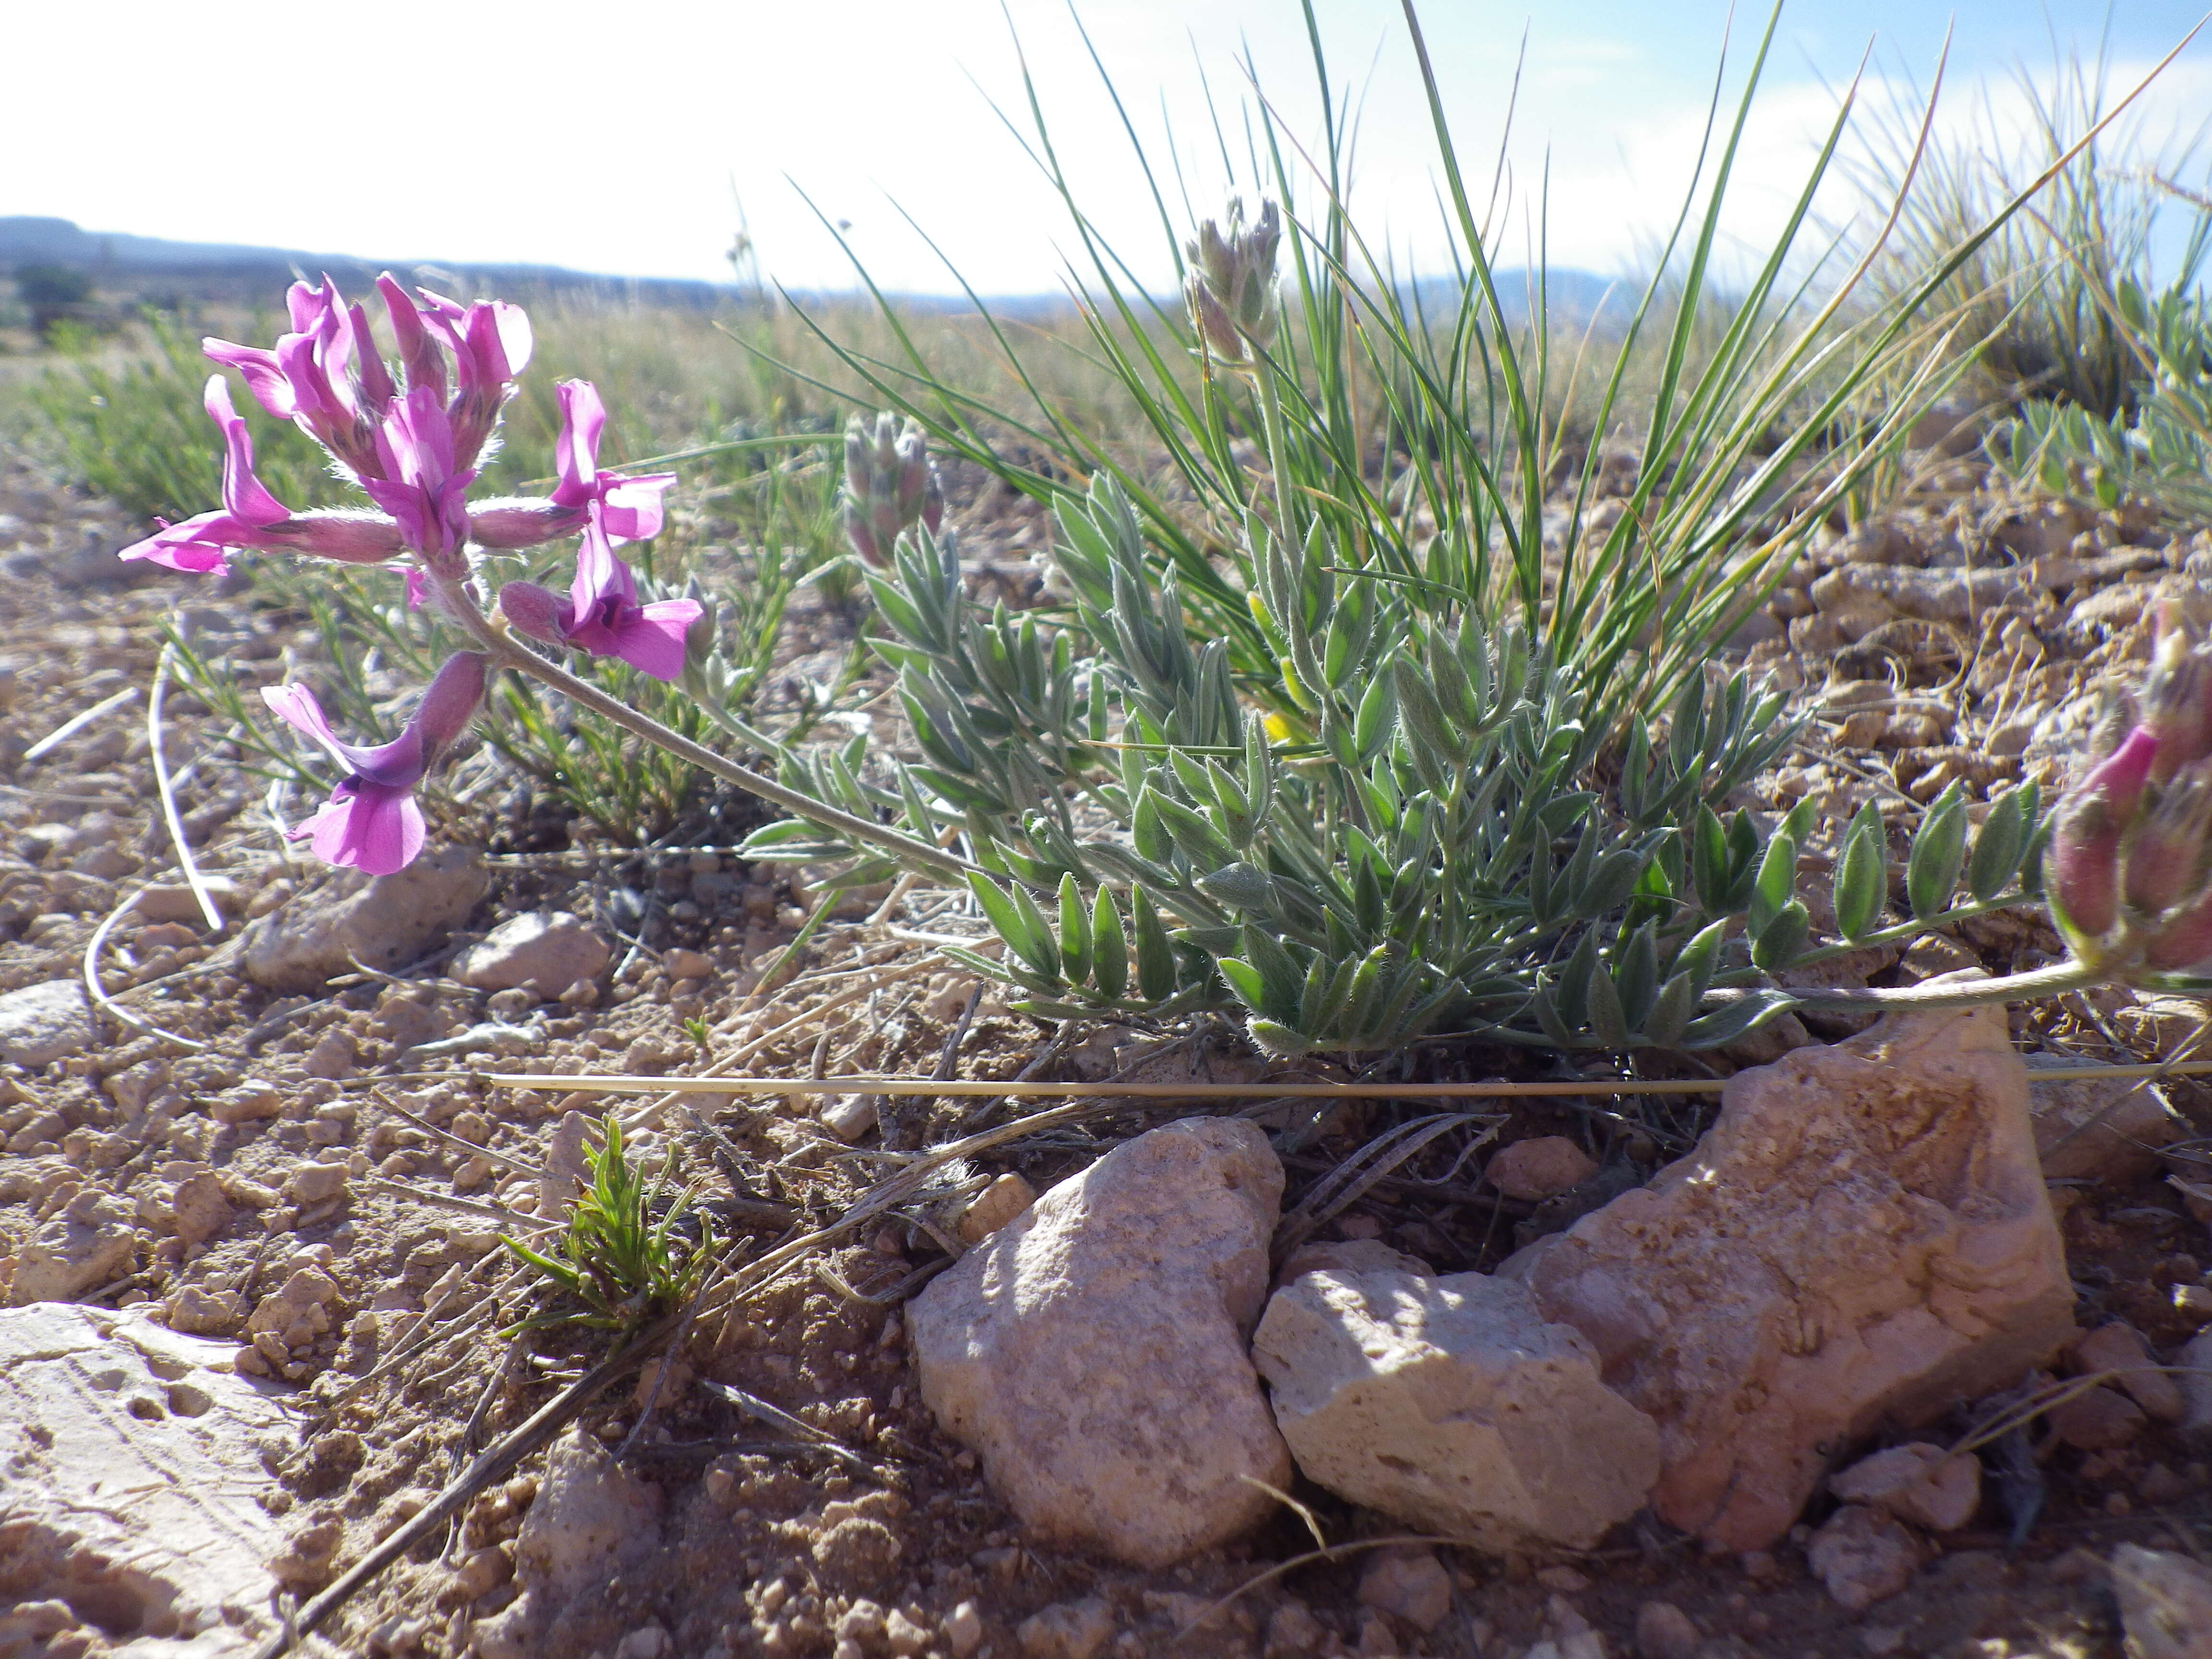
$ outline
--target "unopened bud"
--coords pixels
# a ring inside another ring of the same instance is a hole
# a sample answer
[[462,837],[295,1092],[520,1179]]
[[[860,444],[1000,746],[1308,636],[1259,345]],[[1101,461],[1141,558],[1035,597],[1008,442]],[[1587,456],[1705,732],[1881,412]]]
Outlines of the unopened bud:
[[2151,775],[2160,781],[2173,775],[2180,768],[2212,754],[2212,650],[2203,646],[2178,603],[2169,601],[2160,608],[2153,664],[2143,686],[2143,726],[2158,742],[2158,754]]
[[462,735],[482,701],[486,687],[489,657],[482,653],[459,652],[447,659],[426,690],[416,717],[429,754],[441,750]]
[[697,606],[698,615],[685,634],[686,669],[694,672],[702,671],[712,658],[719,625],[718,610],[696,577],[693,576],[687,582],[684,596]]
[[2089,777],[2061,811],[2051,846],[2049,892],[2061,922],[2082,938],[2094,939],[2108,933],[2118,919],[2120,842],[2140,800],[2159,745],[2146,730],[2138,729]]
[[898,536],[920,523],[934,534],[942,522],[944,503],[941,489],[921,431],[909,421],[902,430],[893,415],[879,414],[871,433],[866,422],[856,416],[848,425],[845,443],[845,474],[842,517],[848,539],[866,562],[879,567],[887,564]]
[[561,597],[538,585],[524,580],[504,584],[497,596],[498,609],[513,631],[552,644],[565,644],[565,638],[559,624],[568,607]]
[[2087,751],[2093,764],[2105,761],[2116,752],[2129,734],[2142,723],[2137,700],[2130,690],[2106,684],[2100,687],[2097,712],[2092,727]]
[[2177,774],[2127,837],[2123,886],[2128,906],[2148,921],[2197,894],[2203,885],[2203,857],[2208,835],[2212,833],[2212,767],[2200,762]]
[[2143,965],[2156,972],[2201,972],[2212,966],[2212,893],[2208,895],[2167,922],[2149,941],[2144,951]]
[[1277,205],[1266,202],[1257,220],[1249,230],[1243,226],[1242,200],[1231,198],[1224,226],[1208,219],[1200,225],[1197,238],[1186,245],[1188,271],[1186,297],[1193,323],[1210,358],[1231,367],[1246,367],[1273,343],[1279,323],[1279,305],[1275,286],[1275,261],[1281,233]]
[[381,563],[404,551],[406,544],[397,521],[385,515],[342,510],[301,512],[265,530],[262,544],[339,562]]

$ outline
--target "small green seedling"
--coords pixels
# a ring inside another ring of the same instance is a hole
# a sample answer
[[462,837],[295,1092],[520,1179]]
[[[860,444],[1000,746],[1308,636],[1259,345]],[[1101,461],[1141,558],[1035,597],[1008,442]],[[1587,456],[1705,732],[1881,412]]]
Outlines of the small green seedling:
[[664,1203],[666,1168],[648,1181],[626,1158],[620,1120],[611,1113],[605,1118],[601,1146],[586,1149],[589,1180],[552,1255],[507,1236],[501,1238],[507,1249],[575,1306],[548,1311],[519,1322],[516,1330],[574,1324],[600,1329],[629,1330],[682,1306],[695,1291],[712,1257],[714,1235],[702,1214],[695,1240],[678,1226],[690,1212],[694,1192],[687,1187]]

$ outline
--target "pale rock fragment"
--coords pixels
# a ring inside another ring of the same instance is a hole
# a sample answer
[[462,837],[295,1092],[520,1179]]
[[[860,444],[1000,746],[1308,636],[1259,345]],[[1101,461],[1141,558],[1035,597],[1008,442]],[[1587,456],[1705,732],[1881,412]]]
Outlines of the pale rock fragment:
[[205,1243],[228,1225],[234,1209],[218,1177],[210,1170],[202,1170],[179,1181],[169,1200],[173,1228],[178,1238],[188,1247]]
[[1597,1171],[1597,1163],[1575,1142],[1562,1136],[1542,1136],[1515,1142],[1500,1150],[1491,1160],[1484,1176],[1487,1182],[1509,1199],[1537,1203],[1573,1188]]
[[[184,883],[151,884],[141,890],[132,904],[132,912],[137,917],[150,924],[180,924],[194,927],[205,927],[205,917],[193,888]],[[234,915],[245,899],[244,888],[233,878],[212,874],[201,878],[221,915]]]
[[948,1645],[957,1659],[966,1659],[980,1647],[984,1632],[983,1620],[976,1603],[972,1601],[963,1601],[957,1605],[944,1620],[943,1631]]
[[1665,1601],[1653,1600],[1642,1602],[1638,1610],[1635,1635],[1638,1659],[1698,1659],[1705,1638],[1696,1623],[1679,1607]]
[[2148,1425],[2145,1413],[2130,1399],[2113,1389],[2099,1386],[2057,1401],[2046,1411],[2045,1420],[2060,1438],[2077,1449],[2088,1451],[2111,1450],[2132,1443]]
[[706,980],[713,975],[713,963],[710,958],[697,951],[678,948],[664,952],[660,964],[663,972],[671,981]]
[[1972,1454],[1949,1455],[1944,1448],[1927,1443],[1911,1443],[1876,1452],[1829,1478],[1829,1490],[1838,1499],[1869,1506],[1938,1532],[1956,1530],[1972,1520],[1980,1504],[1982,1466]]
[[1304,1474],[1335,1492],[1417,1526],[1504,1550],[1535,1545],[1585,1548],[1640,1507],[1659,1472],[1658,1435],[1650,1419],[1602,1384],[1595,1348],[1576,1329],[1545,1320],[1524,1285],[1479,1273],[1436,1277],[1327,1269],[1305,1274],[1275,1294],[1255,1337],[1254,1357],[1270,1385],[1277,1422]]
[[2179,1374],[2177,1380],[2185,1401],[2185,1414],[2180,1426],[2184,1435],[2200,1445],[2212,1441],[2212,1328],[2195,1335],[2178,1353],[2175,1363]]
[[1007,1172],[997,1177],[971,1200],[961,1215],[956,1230],[963,1243],[976,1244],[1014,1219],[1035,1201],[1036,1193],[1030,1182],[1017,1172]]
[[427,954],[453,928],[464,923],[488,888],[489,877],[474,848],[443,847],[428,849],[403,871],[372,878],[351,870],[336,871],[302,900],[284,904],[253,922],[240,938],[246,975],[256,983],[283,992],[316,992],[333,975],[356,970],[354,963],[380,971],[396,969]]
[[[2030,1091],[2035,1138],[2043,1171],[2047,1179],[2094,1179],[2124,1184],[2158,1169],[2158,1151],[2187,1133],[2186,1127],[2159,1096],[2147,1079],[2093,1077],[2036,1084]],[[2033,1052],[2021,1056],[2031,1073],[2081,1066],[2075,1056]]]
[[876,1127],[880,1116],[880,1097],[868,1094],[829,1096],[823,1100],[817,1113],[817,1121],[830,1133],[848,1145],[858,1142]]
[[936,1279],[908,1305],[908,1331],[923,1397],[947,1431],[980,1452],[987,1477],[1033,1534],[1148,1567],[1165,1566],[1238,1534],[1269,1513],[1274,1502],[1254,1480],[1280,1488],[1291,1479],[1291,1462],[1253,1372],[1245,1338],[1267,1293],[1269,1240],[1277,1220],[1283,1173],[1261,1130],[1243,1119],[1191,1119],[1137,1136],[1056,1187]]
[[541,1000],[550,1000],[578,981],[595,981],[612,956],[609,943],[586,921],[569,913],[538,911],[511,917],[461,956],[452,974],[458,981],[482,990],[526,989]]
[[89,1187],[82,1189],[19,1247],[9,1292],[9,1305],[19,1307],[39,1302],[66,1302],[106,1285],[127,1270],[135,1252],[135,1206],[118,1196]]
[[6,1590],[0,1592],[0,1650],[15,1652],[5,1620],[33,1611],[28,1653],[38,1653],[41,1621],[57,1636],[78,1622],[71,1607],[96,1613],[106,1644],[52,1650],[150,1659],[169,1653],[241,1659],[276,1632],[268,1560],[280,1551],[283,1525],[258,1501],[277,1492],[263,1463],[263,1446],[290,1443],[295,1432],[276,1390],[229,1373],[230,1347],[165,1329],[142,1310],[43,1304],[0,1313],[0,1514],[5,1514]]
[[1111,1606],[1102,1598],[1090,1597],[1049,1606],[1020,1624],[1016,1634],[1024,1659],[1098,1659],[1113,1638],[1115,1623]]
[[2106,1372],[2118,1373],[2110,1382],[2127,1394],[2150,1417],[2166,1423],[2180,1423],[2186,1413],[2186,1405],[2178,1382],[2156,1365],[2139,1334],[2128,1325],[2116,1322],[2101,1326],[2076,1340],[2067,1354],[2068,1369],[2077,1376]]
[[246,1323],[248,1335],[271,1334],[287,1348],[301,1347],[332,1329],[331,1309],[339,1302],[343,1293],[337,1283],[319,1267],[307,1266],[295,1269],[276,1291],[261,1299]]
[[1362,1571],[1357,1594],[1359,1603],[1390,1614],[1424,1633],[1433,1630],[1450,1611],[1453,1588],[1449,1572],[1431,1549],[1393,1549],[1375,1552]]
[[591,1179],[586,1152],[591,1144],[590,1133],[598,1125],[594,1119],[580,1109],[565,1112],[547,1146],[536,1214],[553,1222],[563,1219]]
[[526,1659],[544,1650],[544,1638],[568,1602],[600,1587],[622,1569],[659,1547],[662,1499],[659,1487],[632,1477],[597,1439],[578,1427],[555,1442],[515,1543],[515,1572],[523,1588],[520,1597],[496,1617],[477,1624],[476,1650],[488,1659]]
[[1824,1474],[1824,1446],[1929,1420],[1955,1401],[2009,1386],[2071,1336],[2074,1294],[2032,1138],[2026,1071],[2012,1049],[2002,1010],[1887,1016],[1875,1029],[1830,1048],[1802,1050],[1728,1080],[1721,1116],[1695,1151],[1631,1193],[1510,1260],[1502,1272],[1527,1282],[1545,1319],[1571,1324],[1595,1345],[1606,1382],[1658,1424],[1664,1469],[1651,1498],[1661,1518],[1728,1550],[1764,1549],[1787,1531]]
[[349,1076],[356,1066],[357,1054],[351,1035],[342,1028],[327,1031],[301,1060],[301,1068],[309,1077],[325,1079],[335,1079]]
[[2212,1568],[2176,1553],[2150,1550],[2124,1542],[2114,1549],[2110,1564],[2113,1592],[2118,1602],[2129,1659],[2212,1659]]
[[350,1179],[347,1164],[333,1163],[304,1163],[295,1166],[285,1182],[285,1194],[292,1202],[304,1209],[312,1207],[345,1194]]
[[83,985],[75,979],[50,981],[0,994],[0,1060],[33,1070],[84,1051],[94,1036]]
[[1899,1522],[1863,1505],[1846,1504],[1812,1534],[1806,1549],[1808,1565],[1838,1604],[1855,1613],[1902,1591],[1910,1584],[1919,1564],[1919,1547],[1910,1532]]
[[245,1322],[246,1310],[243,1298],[233,1291],[211,1291],[198,1285],[187,1285],[177,1291],[167,1306],[166,1322],[173,1330],[190,1334],[216,1337],[236,1337]]
[[1433,1278],[1433,1268],[1425,1261],[1383,1243],[1377,1237],[1310,1241],[1296,1247],[1285,1260],[1275,1281],[1278,1289],[1310,1273],[1335,1269],[1357,1274],[1378,1272],[1399,1273]]

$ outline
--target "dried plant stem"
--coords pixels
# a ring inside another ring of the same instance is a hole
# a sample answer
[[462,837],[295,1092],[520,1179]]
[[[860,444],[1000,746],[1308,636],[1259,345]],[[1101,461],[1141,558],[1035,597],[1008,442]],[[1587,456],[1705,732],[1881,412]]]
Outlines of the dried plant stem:
[[174,647],[165,643],[158,659],[149,695],[147,732],[149,759],[165,822],[183,875],[211,932],[220,933],[225,922],[192,854],[174,795],[174,786],[164,753],[163,704]]
[[210,1044],[173,1033],[120,1006],[106,990],[100,979],[99,959],[111,931],[135,908],[142,889],[136,889],[100,922],[85,947],[81,963],[82,981],[88,996],[98,1007],[124,1025],[161,1038],[189,1051],[205,1051]]
[[[1598,1079],[1576,1081],[1397,1083],[1352,1082],[1153,1083],[913,1079],[855,1074],[819,1079],[722,1075],[680,1078],[478,1071],[465,1073],[424,1073],[423,1078],[447,1081],[462,1074],[494,1085],[546,1091],[623,1094],[731,1094],[751,1097],[869,1093],[898,1096],[995,1097],[1083,1100],[1246,1101],[1283,1098],[1403,1100],[1716,1094],[1723,1091],[1727,1079]],[[2089,1065],[2037,1069],[2029,1074],[2032,1085],[2094,1079],[2212,1074],[2212,1061],[2177,1064]]]
[[[1941,1012],[1998,1005],[2087,988],[2107,981],[2110,974],[2070,960],[2054,966],[1984,981],[1926,984],[1909,987],[1790,990],[1793,1007],[1820,1011]],[[1753,991],[1717,989],[1706,993],[1705,1004],[1712,1006],[1739,1000]]]

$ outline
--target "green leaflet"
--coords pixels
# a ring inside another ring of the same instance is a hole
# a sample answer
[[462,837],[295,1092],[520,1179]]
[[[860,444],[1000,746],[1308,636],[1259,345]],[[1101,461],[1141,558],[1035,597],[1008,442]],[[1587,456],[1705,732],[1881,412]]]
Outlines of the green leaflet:
[[1960,784],[1954,779],[1940,794],[1921,822],[1914,836],[1906,872],[1907,897],[1915,917],[1924,921],[1945,910],[1956,887],[1965,857],[1967,825],[1965,799]]

